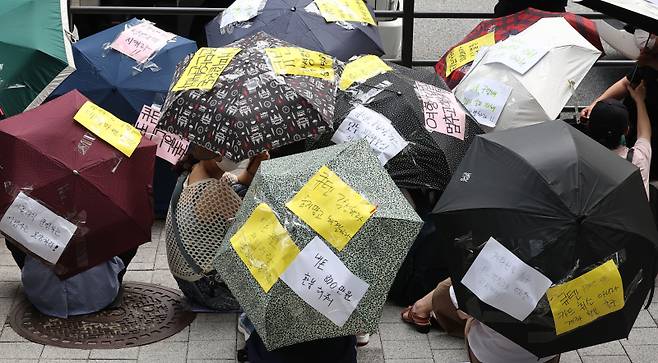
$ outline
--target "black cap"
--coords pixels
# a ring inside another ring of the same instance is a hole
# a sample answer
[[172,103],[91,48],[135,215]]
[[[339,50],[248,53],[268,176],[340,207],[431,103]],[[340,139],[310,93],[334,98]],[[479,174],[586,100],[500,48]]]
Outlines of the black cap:
[[621,137],[629,126],[629,116],[628,111],[622,102],[616,99],[606,99],[596,103],[589,116],[589,129],[591,137],[603,145],[610,149],[614,149],[620,145]]

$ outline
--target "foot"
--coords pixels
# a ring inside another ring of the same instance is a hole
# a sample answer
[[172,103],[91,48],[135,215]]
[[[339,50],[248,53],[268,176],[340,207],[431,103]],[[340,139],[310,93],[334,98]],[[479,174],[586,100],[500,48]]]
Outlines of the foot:
[[425,316],[415,312],[414,306],[416,305],[408,307],[401,312],[401,319],[405,322],[414,326],[417,331],[425,334],[429,332],[431,324],[429,314]]

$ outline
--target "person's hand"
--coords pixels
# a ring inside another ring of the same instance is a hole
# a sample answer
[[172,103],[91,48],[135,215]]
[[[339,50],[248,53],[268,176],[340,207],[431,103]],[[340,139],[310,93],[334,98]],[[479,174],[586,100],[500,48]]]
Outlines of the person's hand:
[[657,55],[653,52],[644,48],[646,49],[642,49],[638,58],[637,61],[640,66],[646,67],[650,67],[656,70],[658,70],[658,55]]
[[258,169],[262,161],[267,160],[270,158],[269,152],[265,151],[263,152],[258,154],[250,158],[250,160],[246,169],[247,172],[252,176],[254,176]]
[[630,95],[636,103],[644,102],[644,101],[646,97],[646,87],[644,83],[644,81],[641,81],[639,85],[638,85],[634,88],[629,85],[627,87],[628,91]]
[[581,110],[580,114],[581,118],[583,118],[588,119],[590,115],[592,110],[594,107],[596,103],[596,101]]

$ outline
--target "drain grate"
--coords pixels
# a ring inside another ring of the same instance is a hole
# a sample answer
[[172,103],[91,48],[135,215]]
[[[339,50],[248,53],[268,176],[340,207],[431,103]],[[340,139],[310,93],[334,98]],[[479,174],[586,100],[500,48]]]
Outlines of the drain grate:
[[122,300],[118,307],[109,308],[98,313],[73,317],[66,319],[50,317],[42,314],[27,301],[18,304],[10,313],[9,322],[14,331],[24,338],[37,343],[67,348],[92,349],[112,349],[139,346],[162,340],[179,332],[194,320],[195,313],[188,311],[183,297],[175,290],[157,285],[130,282],[125,284]]

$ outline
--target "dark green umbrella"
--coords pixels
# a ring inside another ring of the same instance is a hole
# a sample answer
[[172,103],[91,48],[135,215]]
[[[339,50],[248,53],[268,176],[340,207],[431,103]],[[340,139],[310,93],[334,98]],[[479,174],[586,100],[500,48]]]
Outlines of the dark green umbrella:
[[0,8],[0,115],[4,117],[11,116],[38,105],[74,70],[74,65],[68,29],[67,0],[1,0]]

